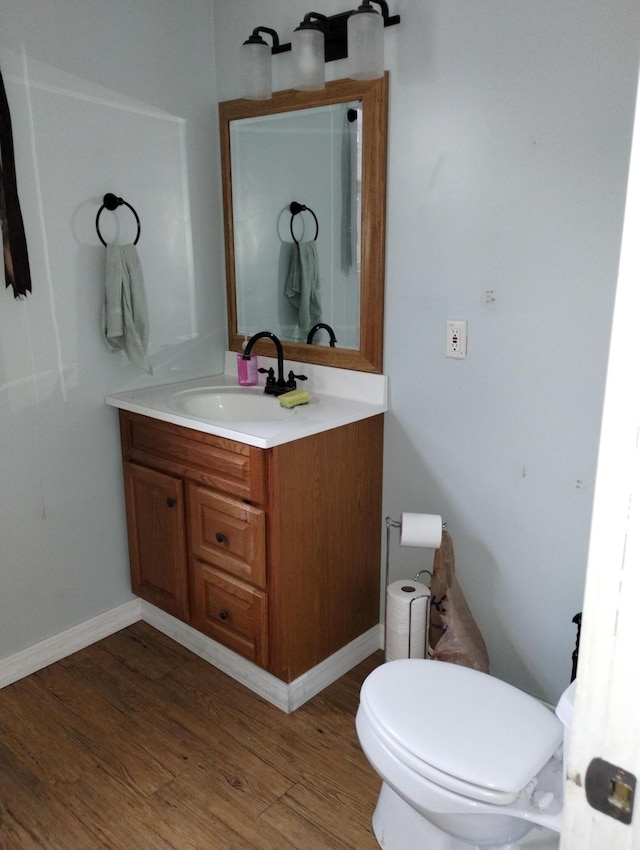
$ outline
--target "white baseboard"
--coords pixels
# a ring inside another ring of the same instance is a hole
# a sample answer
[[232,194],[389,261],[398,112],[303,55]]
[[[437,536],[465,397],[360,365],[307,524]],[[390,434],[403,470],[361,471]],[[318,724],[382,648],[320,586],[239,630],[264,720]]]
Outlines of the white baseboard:
[[288,684],[182,622],[141,599],[135,599],[4,659],[0,659],[0,689],[141,620],[146,622],[262,697],[286,713],[292,712],[377,650],[383,647],[384,632],[382,627],[377,625],[295,680]]
[[297,679],[288,684],[187,625],[150,604],[142,601],[142,619],[186,648],[190,650],[286,713],[290,713],[381,647],[381,631],[378,624]]
[[0,660],[0,688],[4,687],[76,652],[142,619],[141,599],[134,599],[106,612],[6,658]]
[[289,711],[293,711],[315,695],[323,690],[377,650],[382,648],[380,629],[378,624],[292,682],[289,686]]

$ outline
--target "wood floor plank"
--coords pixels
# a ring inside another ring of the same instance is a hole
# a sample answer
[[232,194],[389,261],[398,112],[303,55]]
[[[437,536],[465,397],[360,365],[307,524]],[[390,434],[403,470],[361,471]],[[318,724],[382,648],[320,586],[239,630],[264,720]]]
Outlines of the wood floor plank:
[[92,850],[93,846],[107,847],[111,850],[129,850],[133,847],[152,847],[156,850],[180,850],[175,845],[162,842],[156,832],[139,826],[136,818],[132,821],[126,818],[126,807],[117,808],[118,815],[114,818],[113,797],[107,792],[105,784],[100,789],[99,796],[85,781],[79,781],[65,791],[64,806],[67,811],[83,822],[91,825],[92,839],[85,843],[76,842],[73,850]]
[[171,670],[192,656],[191,652],[142,621],[107,638],[100,644],[128,669],[152,679],[161,679]]
[[183,775],[165,786],[154,795],[153,802],[160,807],[185,808],[185,800],[189,812],[189,818],[208,825],[208,834],[216,836],[216,850],[222,832],[232,841],[232,847],[247,850],[297,850],[282,833],[257,818],[251,801],[247,801],[242,794],[242,788],[229,788],[219,782],[216,777],[209,774],[208,769],[202,768],[195,776],[191,770],[189,775]]
[[376,850],[370,822],[380,783],[358,745],[354,722],[362,679],[381,661],[379,652],[288,716],[145,623],[139,623],[0,691],[0,850],[246,850]]
[[69,783],[48,783],[27,769],[17,756],[0,742],[0,850],[68,850],[72,847],[76,850],[96,850],[109,847],[109,844],[102,843],[92,830],[90,824],[86,824],[67,808],[64,801]]
[[[356,847],[360,850],[376,850],[378,845],[371,833],[370,814],[367,807],[363,802],[362,789],[353,786],[348,793],[338,787],[316,784],[312,787],[305,783],[298,783],[280,800],[294,812],[330,835],[334,842],[342,842],[351,847]],[[378,780],[369,791],[368,800],[380,790]]]
[[3,744],[13,750],[31,773],[53,784],[75,781],[93,761],[82,729],[68,723],[68,712],[58,711],[58,707],[43,690],[34,677],[30,676],[1,691],[2,699],[0,706],[0,733]]
[[[225,690],[223,703],[210,705],[210,709],[215,712],[217,721],[233,735],[239,744],[256,755],[295,782],[304,780],[308,775],[308,768],[312,765],[312,772],[318,771],[330,780],[340,776],[344,757],[344,746],[357,747],[354,723],[355,707],[349,721],[348,744],[336,744],[330,725],[319,723],[309,714],[306,706],[290,715],[285,714],[254,696],[250,699],[246,697],[245,691],[232,682]],[[209,704],[211,696],[198,691],[199,676],[189,664],[172,674],[178,677],[183,688],[191,693],[196,704]],[[349,779],[344,778],[345,785],[350,784]]]
[[91,686],[75,674],[73,668],[64,669],[54,665],[33,675],[52,696],[63,704],[69,716],[81,721],[86,745],[93,755],[111,772],[127,784],[145,794],[151,793],[185,768],[182,753],[173,746],[173,742],[157,736],[155,728],[129,712],[124,713],[113,708],[101,695],[99,689]]
[[267,823],[280,832],[287,835],[296,848],[300,848],[304,850],[368,850],[367,846],[357,847],[345,840],[339,839],[332,835],[329,824],[324,828],[302,813],[291,808],[284,799],[280,799],[261,816],[261,822]]
[[199,850],[197,843],[189,843],[181,835],[179,843],[172,828],[159,818],[148,798],[135,794],[108,775],[91,774],[67,789],[64,799],[65,806],[83,820],[91,824],[93,832],[112,850],[131,850],[135,848],[152,848],[156,850]]
[[[253,800],[253,814],[258,814],[291,787],[292,783],[277,770],[238,744],[237,739],[227,734],[223,725],[212,722],[211,713],[198,710],[188,695],[176,692],[167,678],[150,682],[129,670],[118,669],[118,663],[108,652],[95,649],[87,674],[95,684],[98,679],[105,690],[105,698],[129,706],[143,706],[144,722],[172,746],[175,739],[180,741],[180,751],[186,764],[199,766],[218,777],[222,787],[233,788],[236,794],[242,792],[246,800]],[[76,674],[85,669],[85,662],[78,662],[74,668]],[[207,678],[211,668],[207,664],[202,674]],[[101,676],[96,677],[95,671],[98,664]],[[224,675],[215,670],[216,676]]]

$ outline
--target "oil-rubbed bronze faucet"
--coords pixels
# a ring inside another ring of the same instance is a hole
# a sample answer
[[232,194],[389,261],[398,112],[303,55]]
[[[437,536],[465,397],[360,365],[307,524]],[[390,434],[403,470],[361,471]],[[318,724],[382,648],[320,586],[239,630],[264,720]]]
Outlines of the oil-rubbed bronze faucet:
[[261,331],[251,337],[244,348],[243,359],[249,360],[252,348],[256,341],[263,338],[267,338],[272,340],[276,348],[277,356],[277,379],[273,373],[273,369],[259,369],[260,372],[267,373],[267,378],[264,393],[277,396],[297,388],[296,379],[300,380],[306,380],[306,376],[302,375],[294,375],[293,371],[289,372],[288,378],[285,382],[284,373],[284,361],[282,344],[278,337],[273,333],[269,331]]

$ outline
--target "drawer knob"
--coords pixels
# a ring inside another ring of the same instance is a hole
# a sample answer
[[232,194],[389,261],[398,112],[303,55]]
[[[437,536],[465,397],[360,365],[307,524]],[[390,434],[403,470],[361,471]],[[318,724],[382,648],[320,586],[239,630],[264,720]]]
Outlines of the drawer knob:
[[215,538],[218,543],[223,543],[225,540],[225,536],[222,532],[218,532],[215,534]]
[[171,508],[175,506],[176,502],[176,500],[175,499],[170,497],[171,498],[167,498],[166,502],[168,507]]
[[229,612],[225,609],[222,609],[219,613],[219,617],[223,620],[227,620],[229,616]]

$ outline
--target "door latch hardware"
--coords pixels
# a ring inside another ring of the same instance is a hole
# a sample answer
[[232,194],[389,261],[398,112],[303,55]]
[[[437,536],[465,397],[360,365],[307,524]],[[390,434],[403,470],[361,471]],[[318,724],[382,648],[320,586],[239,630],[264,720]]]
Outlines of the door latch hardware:
[[636,777],[629,772],[600,758],[595,758],[590,763],[586,773],[585,782],[585,789],[588,802],[594,809],[612,817],[624,824],[631,824],[636,786]]

